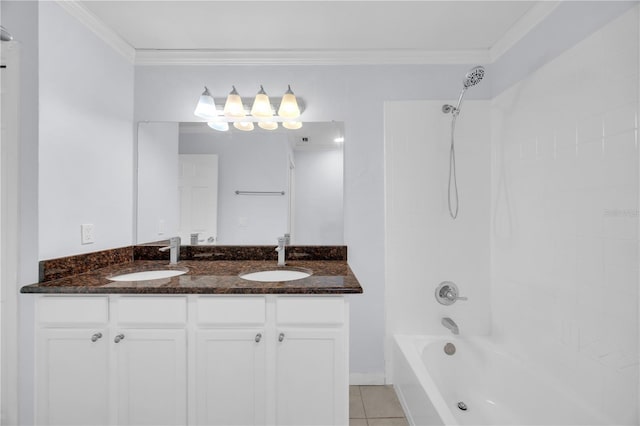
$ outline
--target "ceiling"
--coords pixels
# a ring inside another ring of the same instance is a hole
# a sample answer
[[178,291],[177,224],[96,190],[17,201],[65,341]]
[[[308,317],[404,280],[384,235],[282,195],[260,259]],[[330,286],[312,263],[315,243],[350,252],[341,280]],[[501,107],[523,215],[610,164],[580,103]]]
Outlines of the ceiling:
[[244,51],[295,50],[310,51],[325,50],[348,51],[402,50],[447,51],[490,49],[528,14],[538,2],[529,1],[243,1],[83,1],[77,2],[136,50],[197,50]]

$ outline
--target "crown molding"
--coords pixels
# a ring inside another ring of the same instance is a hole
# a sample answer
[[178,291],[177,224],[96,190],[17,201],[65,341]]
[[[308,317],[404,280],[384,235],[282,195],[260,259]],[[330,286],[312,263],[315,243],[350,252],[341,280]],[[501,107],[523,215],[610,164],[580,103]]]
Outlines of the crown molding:
[[513,47],[518,42],[523,38],[534,28],[543,21],[562,3],[558,1],[539,1],[524,14],[489,50],[489,62],[493,63]]
[[352,65],[391,64],[452,64],[485,63],[489,62],[489,51],[484,49],[452,51],[439,51],[411,49],[334,50],[185,50],[167,50],[137,49],[136,53],[135,64],[140,65],[238,65]]
[[136,55],[136,50],[128,43],[84,6],[78,0],[56,0],[56,3],[72,16],[79,20],[83,24],[87,27],[102,40],[130,62],[134,63]]

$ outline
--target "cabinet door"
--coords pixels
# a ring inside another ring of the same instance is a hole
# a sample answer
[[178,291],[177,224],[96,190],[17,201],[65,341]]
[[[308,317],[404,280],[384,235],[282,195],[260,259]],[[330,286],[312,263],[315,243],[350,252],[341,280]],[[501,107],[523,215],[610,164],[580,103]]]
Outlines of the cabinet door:
[[196,425],[258,425],[265,424],[265,404],[266,398],[265,375],[266,369],[265,332],[261,329],[241,330],[198,330],[197,335],[196,380]]
[[184,329],[170,330],[121,329],[115,333],[111,343],[115,347],[117,363],[117,373],[118,425],[187,425],[186,404],[187,390],[186,379],[187,375],[186,352],[186,333]]
[[36,423],[40,425],[109,425],[109,349],[106,329],[52,329],[42,328],[38,332],[36,375],[37,379],[36,398]]
[[340,330],[316,330],[311,329],[279,329],[277,339],[275,382],[276,386],[276,425],[346,425],[348,421],[348,378],[346,346],[344,340],[344,332]]

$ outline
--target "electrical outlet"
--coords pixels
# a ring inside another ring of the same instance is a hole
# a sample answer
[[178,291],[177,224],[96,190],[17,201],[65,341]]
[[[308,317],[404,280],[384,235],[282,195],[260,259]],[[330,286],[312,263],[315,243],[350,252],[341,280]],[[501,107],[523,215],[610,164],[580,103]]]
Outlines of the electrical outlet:
[[91,244],[95,242],[94,235],[94,225],[92,224],[82,224],[81,227],[81,244]]

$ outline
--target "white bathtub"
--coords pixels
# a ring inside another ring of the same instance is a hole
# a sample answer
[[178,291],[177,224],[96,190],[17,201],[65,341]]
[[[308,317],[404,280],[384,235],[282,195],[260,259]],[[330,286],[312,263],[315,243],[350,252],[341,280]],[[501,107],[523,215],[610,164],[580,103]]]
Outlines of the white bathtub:
[[[576,399],[551,377],[535,370],[516,358],[502,351],[486,337],[428,336],[396,335],[395,339],[393,359],[394,386],[411,425],[606,425],[611,423]],[[456,346],[456,353],[451,356],[444,353],[444,346],[448,341]],[[469,408],[464,412],[457,407],[461,400]]]

